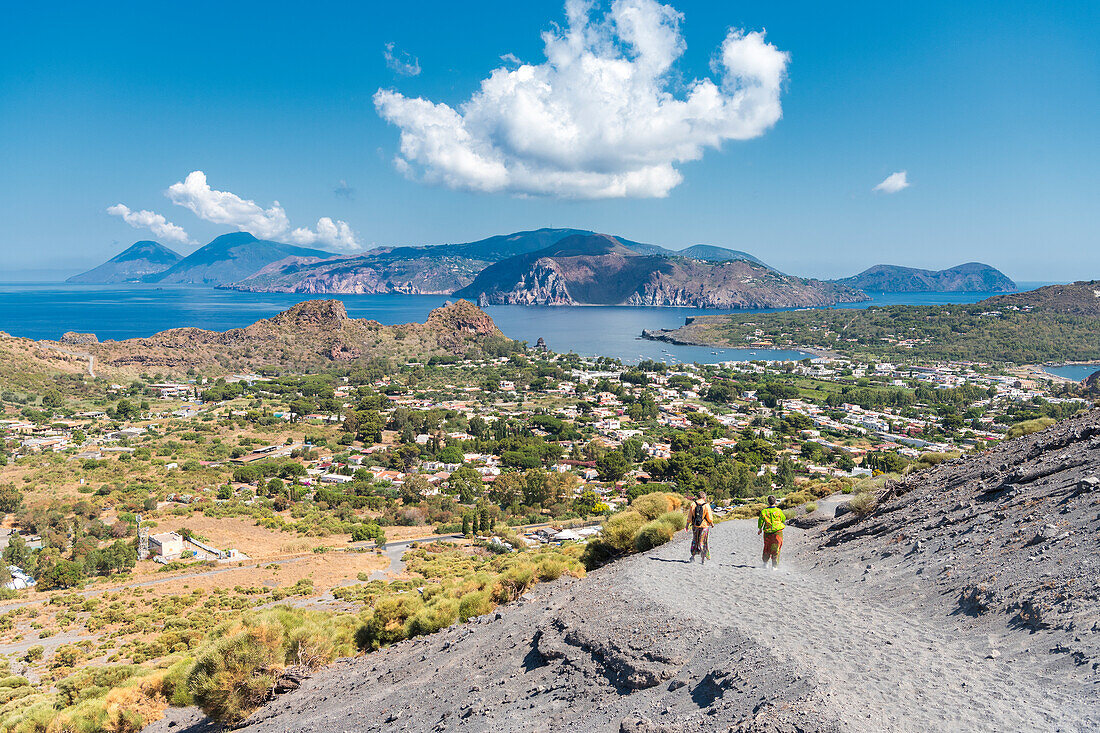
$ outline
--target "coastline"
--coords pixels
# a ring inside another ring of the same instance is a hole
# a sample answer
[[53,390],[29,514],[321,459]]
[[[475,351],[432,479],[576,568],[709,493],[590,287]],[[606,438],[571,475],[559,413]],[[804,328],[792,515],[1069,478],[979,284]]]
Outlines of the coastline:
[[[641,339],[650,341],[667,343],[679,346],[691,346],[715,349],[729,350],[733,349],[744,351],[749,349],[727,343],[718,343],[702,341],[691,341],[672,336],[675,330],[663,329],[643,329],[640,335]],[[796,351],[809,354],[814,358],[838,359],[849,358],[839,353],[817,347],[803,346],[780,347],[776,346],[769,347],[750,347],[758,351]]]

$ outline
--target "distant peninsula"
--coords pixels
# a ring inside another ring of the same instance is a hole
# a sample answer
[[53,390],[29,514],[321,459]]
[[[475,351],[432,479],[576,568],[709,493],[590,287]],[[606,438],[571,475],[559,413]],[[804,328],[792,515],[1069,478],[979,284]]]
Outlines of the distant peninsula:
[[1025,292],[994,296],[973,304],[921,306],[903,305],[875,306],[862,309],[818,309],[744,315],[707,315],[689,318],[681,328],[643,331],[642,338],[678,344],[728,348],[774,348],[795,349],[904,363],[942,361],[999,362],[1033,364],[1051,361],[1086,362],[1100,360],[1100,281],[1083,281],[1066,285],[1052,285]]
[[889,293],[914,292],[1014,292],[1018,289],[1016,284],[996,268],[983,263],[971,262],[946,269],[935,271],[892,265],[876,265],[854,276],[837,280],[837,283],[868,292]]

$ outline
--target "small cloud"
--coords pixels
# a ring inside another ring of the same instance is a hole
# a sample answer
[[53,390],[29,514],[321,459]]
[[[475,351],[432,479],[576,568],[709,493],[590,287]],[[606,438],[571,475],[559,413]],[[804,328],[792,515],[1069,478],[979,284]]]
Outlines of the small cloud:
[[132,227],[149,229],[156,237],[164,242],[168,242],[180,244],[193,244],[194,242],[183,228],[166,220],[164,216],[148,210],[134,211],[120,203],[107,208],[107,213],[113,216],[119,216]]
[[873,191],[877,191],[889,194],[897,193],[911,186],[907,179],[907,171],[903,170],[891,174],[885,179],[873,188]]
[[387,67],[396,73],[403,76],[417,76],[421,73],[421,69],[418,58],[404,51],[396,50],[394,42],[390,42],[385,45],[384,55]]
[[301,245],[321,245],[344,251],[356,251],[361,249],[354,232],[346,222],[323,217],[318,220],[315,230],[301,227],[292,229],[286,213],[277,200],[266,210],[254,201],[244,199],[231,192],[214,190],[209,185],[204,171],[193,171],[185,179],[170,186],[165,194],[175,204],[189,209],[203,220],[218,224],[229,225],[252,234],[260,239],[285,240]]
[[341,179],[332,192],[338,197],[350,200],[354,198],[355,189],[348,184],[345,179]]
[[499,58],[507,64],[511,64],[517,66],[521,66],[522,64],[521,60],[516,56],[510,52],[502,55]]

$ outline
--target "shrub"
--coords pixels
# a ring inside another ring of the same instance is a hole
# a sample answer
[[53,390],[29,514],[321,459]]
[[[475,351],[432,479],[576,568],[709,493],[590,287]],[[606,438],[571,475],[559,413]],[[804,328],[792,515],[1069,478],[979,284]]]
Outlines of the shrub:
[[633,537],[646,521],[644,515],[632,510],[628,510],[614,515],[604,524],[601,534],[602,538],[618,552],[623,553],[630,552],[633,548]]
[[279,659],[280,640],[275,638],[269,627],[255,627],[218,640],[200,655],[188,677],[188,687],[195,701],[206,714],[218,721],[232,723],[242,720],[247,714],[265,701],[275,680],[275,672]]
[[639,513],[647,520],[653,520],[668,512],[678,509],[681,503],[680,496],[662,492],[645,494],[636,498],[630,505],[630,509]]
[[877,499],[876,494],[872,491],[864,491],[853,496],[848,502],[849,508],[855,513],[860,516],[866,515],[873,511],[877,505]]
[[400,595],[382,598],[378,600],[366,622],[357,630],[355,637],[356,644],[360,650],[371,651],[407,638],[408,634],[406,625],[409,619],[419,611],[424,604],[417,593],[406,593]]
[[634,536],[633,543],[636,551],[643,552],[666,543],[672,539],[673,531],[669,524],[658,519],[649,522],[641,527]]
[[687,523],[687,517],[683,512],[677,511],[671,511],[660,515],[657,520],[670,526],[674,533],[684,529]]
[[811,514],[817,510],[818,506],[816,502],[810,502],[805,504],[803,508],[806,514]]
[[188,686],[188,676],[194,664],[194,660],[189,657],[178,661],[168,668],[162,675],[151,680],[155,687],[156,692],[166,700],[172,707],[185,707],[195,704]]
[[[313,669],[326,664],[339,654],[352,652],[350,618],[281,607],[247,614],[236,622],[214,630],[214,639],[200,653],[187,677],[187,687],[195,702],[210,717],[223,722],[238,722],[265,701],[279,671],[289,664],[302,664]],[[172,691],[176,699],[184,699],[183,691]],[[168,677],[181,674],[182,670],[173,668]]]
[[408,621],[408,636],[411,637],[433,633],[449,626],[457,620],[459,612],[459,603],[453,599],[445,598],[421,609]]
[[459,602],[459,618],[465,621],[473,617],[483,615],[489,612],[492,608],[492,604],[490,594],[486,591],[479,590],[468,593],[462,596]]
[[1045,429],[1051,426],[1056,422],[1053,418],[1047,417],[1038,418],[1017,423],[1009,428],[1006,434],[1006,438],[1015,438],[1034,433]]
[[781,508],[785,508],[794,507],[811,501],[816,497],[808,491],[801,490],[785,495],[781,501]]
[[603,539],[592,539],[586,545],[580,559],[587,570],[593,570],[611,561],[618,553],[615,547],[607,541]]
[[551,581],[556,580],[568,570],[566,565],[562,560],[551,558],[546,558],[539,562],[536,568],[536,573],[540,581]]
[[929,452],[921,454],[918,460],[919,467],[925,467],[934,466],[949,460],[960,457],[960,452]]
[[501,574],[493,593],[494,600],[499,603],[507,602],[517,598],[532,585],[536,582],[535,570],[534,566],[528,563],[514,565]]

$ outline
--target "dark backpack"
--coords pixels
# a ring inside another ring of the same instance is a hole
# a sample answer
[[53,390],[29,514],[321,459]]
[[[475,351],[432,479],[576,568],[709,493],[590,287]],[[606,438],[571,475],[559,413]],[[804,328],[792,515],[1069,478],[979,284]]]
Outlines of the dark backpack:
[[708,504],[700,504],[696,502],[693,506],[692,515],[692,525],[697,528],[703,526],[705,518],[705,509]]

